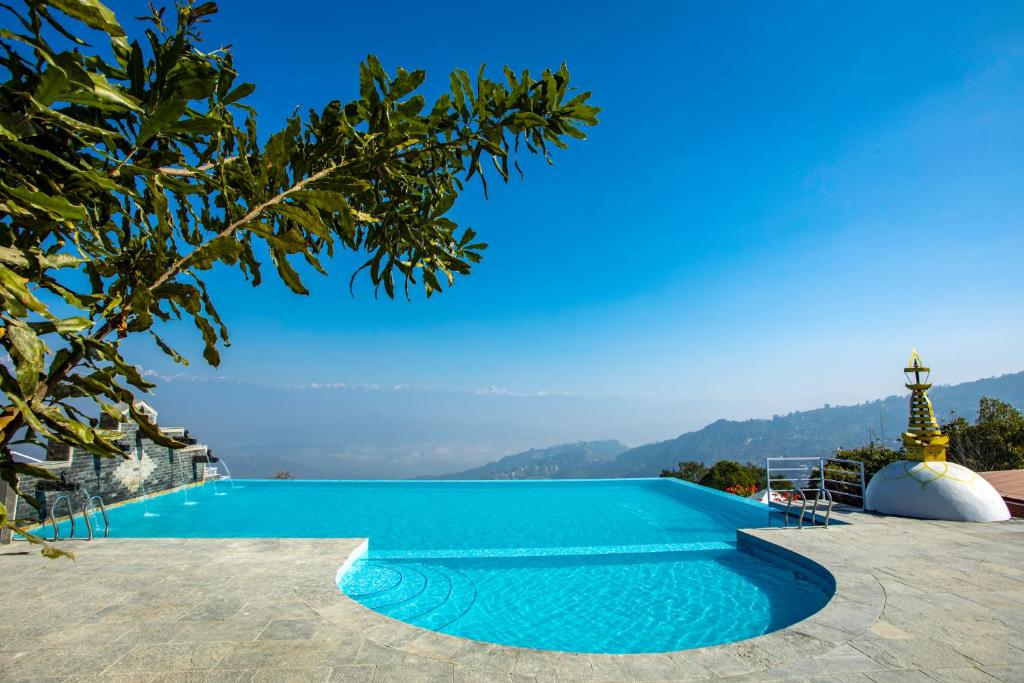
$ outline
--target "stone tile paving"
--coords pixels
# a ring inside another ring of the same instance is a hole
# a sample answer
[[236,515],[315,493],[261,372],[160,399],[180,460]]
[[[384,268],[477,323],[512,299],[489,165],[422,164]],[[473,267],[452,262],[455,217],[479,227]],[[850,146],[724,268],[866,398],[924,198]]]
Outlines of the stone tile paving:
[[821,612],[787,629],[739,643],[663,654],[617,656],[546,652],[500,646],[438,634],[386,618],[346,598],[334,585],[338,568],[359,545],[360,539],[115,539],[67,543],[79,555],[76,562],[44,560],[20,543],[0,548],[0,614],[0,681],[435,681],[458,682],[776,680],[875,683],[929,681],[1024,681],[1024,521],[979,525],[917,521],[850,513],[843,516],[850,524],[829,529],[768,529],[745,532],[741,542],[776,553],[797,553],[826,567],[837,580],[837,595]]

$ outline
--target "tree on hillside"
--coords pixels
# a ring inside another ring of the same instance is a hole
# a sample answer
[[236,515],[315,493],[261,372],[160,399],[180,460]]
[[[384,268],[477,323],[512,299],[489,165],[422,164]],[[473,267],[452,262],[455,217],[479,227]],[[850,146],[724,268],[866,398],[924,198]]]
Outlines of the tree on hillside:
[[[950,437],[946,458],[977,471],[986,471],[1024,468],[1024,415],[1009,404],[994,398],[982,397],[979,403],[978,419],[972,425],[965,417],[957,416],[940,426],[942,431]],[[851,449],[837,449],[835,457],[859,461],[865,463],[865,476],[867,481],[884,466],[906,457],[904,449],[894,450],[875,440],[865,446]]]
[[680,461],[676,470],[663,470],[660,475],[662,477],[670,477],[682,479],[690,482],[697,483],[705,476],[709,469],[705,464],[695,461]]
[[976,471],[986,471],[1024,468],[1024,415],[1009,404],[994,398],[982,397],[979,403],[978,419],[972,426],[964,417],[957,417],[942,425],[942,430],[951,438],[947,451],[949,459]]
[[[865,485],[874,474],[887,465],[905,457],[904,449],[895,450],[886,446],[880,441],[872,439],[867,446],[848,449],[836,449],[834,457],[841,459],[852,460],[864,463]],[[838,479],[846,478],[859,485],[859,471],[855,473],[851,472],[844,475],[841,468],[834,466],[829,469],[829,478]]]
[[742,465],[736,462],[728,460],[723,460],[714,464],[699,481],[701,485],[721,490],[734,486],[763,488],[766,481],[766,473],[765,468],[752,464]]
[[[680,461],[676,470],[663,470],[660,476],[676,478],[725,491],[731,487],[759,490],[765,486],[766,478],[766,468],[751,463],[743,464],[728,460],[722,460],[709,467],[698,461]],[[790,488],[789,482],[779,479],[779,488]]]
[[[170,321],[191,320],[204,341],[204,360],[215,367],[230,338],[203,278],[214,266],[235,268],[254,286],[261,283],[267,263],[296,295],[308,293],[297,265],[326,275],[324,263],[342,249],[365,254],[348,287],[362,274],[389,298],[420,286],[428,297],[468,273],[486,246],[471,228],[461,229],[447,214],[470,180],[492,174],[505,181],[520,170],[517,153],[539,154],[546,159],[595,122],[598,109],[588,104],[589,93],[573,93],[566,67],[537,76],[505,68],[501,82],[459,70],[449,75],[450,90],[429,105],[417,91],[426,78],[422,70],[386,72],[374,56],[359,66],[359,97],[288,118],[283,128],[266,138],[257,132],[257,112],[245,102],[256,86],[238,79],[230,48],[203,49],[200,28],[217,10],[213,2],[182,1],[173,16],[154,10],[137,39],[130,38],[113,13],[97,0],[27,0],[21,10],[4,5],[11,27],[0,32],[0,60],[6,72],[0,103],[0,292],[3,303],[0,342],[9,359],[0,365],[0,381],[7,403],[0,413],[0,477],[15,488],[19,473],[49,478],[47,471],[12,460],[11,445],[54,439],[101,457],[125,457],[113,441],[119,437],[82,412],[83,399],[114,415],[118,403],[126,404],[146,437],[171,448],[182,447],[136,413],[133,394],[153,387],[121,353],[122,339],[144,334],[179,364],[189,362],[158,335]],[[0,508],[0,526],[17,526]]]

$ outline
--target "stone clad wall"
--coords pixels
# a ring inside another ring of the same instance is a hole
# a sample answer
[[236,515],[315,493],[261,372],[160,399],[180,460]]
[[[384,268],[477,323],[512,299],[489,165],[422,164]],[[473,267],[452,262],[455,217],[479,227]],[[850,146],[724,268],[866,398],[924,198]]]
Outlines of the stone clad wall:
[[[50,482],[32,477],[21,477],[20,484],[22,490],[33,493],[40,506],[38,511],[22,500],[17,502],[16,517],[23,520],[44,521],[48,518],[50,506],[61,496],[68,496],[76,515],[80,514],[89,496],[101,495],[105,506],[203,481],[208,449],[205,445],[193,445],[177,450],[159,445],[144,437],[135,423],[110,421],[102,427],[121,431],[124,435],[117,442],[127,454],[125,458],[97,457],[87,452],[74,449],[59,443],[51,443],[48,448],[46,467],[59,476],[62,472],[66,473],[66,479],[79,485],[78,490],[48,490]],[[165,429],[161,430],[173,437],[183,440],[185,429]],[[66,505],[62,501],[54,513],[58,517],[67,515]],[[153,410],[152,416],[155,423],[156,414]]]

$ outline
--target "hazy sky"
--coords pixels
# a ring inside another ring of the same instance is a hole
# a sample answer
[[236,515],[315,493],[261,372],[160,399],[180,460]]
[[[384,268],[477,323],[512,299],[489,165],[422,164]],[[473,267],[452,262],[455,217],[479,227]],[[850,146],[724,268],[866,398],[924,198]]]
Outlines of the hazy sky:
[[[355,96],[359,60],[375,52],[387,67],[426,68],[431,96],[444,87],[451,67],[541,68],[567,61],[575,84],[591,91],[604,113],[588,140],[557,156],[554,168],[530,163],[525,180],[494,189],[488,202],[474,185],[457,204],[454,217],[491,244],[483,264],[444,295],[425,301],[376,301],[364,283],[354,300],[346,291],[354,257],[337,258],[331,279],[307,276],[311,297],[295,297],[272,278],[254,291],[233,271],[211,275],[211,287],[235,341],[218,370],[205,369],[191,325],[169,334],[195,361],[182,370],[145,341],[128,346],[131,359],[164,374],[214,375],[278,386],[320,383],[408,385],[445,389],[644,395],[721,400],[743,394],[762,414],[889,395],[902,390],[900,370],[913,345],[935,369],[933,380],[950,383],[1022,369],[1024,204],[1024,8],[1020,3],[643,2],[574,4],[265,2],[228,0],[208,30],[211,46],[231,43],[242,80],[255,81],[261,132],[270,133],[292,110]],[[112,5],[129,26],[144,3],[118,2]]]

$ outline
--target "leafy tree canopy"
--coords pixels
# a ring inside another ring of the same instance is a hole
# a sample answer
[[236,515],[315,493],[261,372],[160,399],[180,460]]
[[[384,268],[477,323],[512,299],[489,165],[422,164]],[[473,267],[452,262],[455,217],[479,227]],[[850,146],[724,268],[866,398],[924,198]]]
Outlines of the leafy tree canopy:
[[[505,68],[501,81],[459,70],[449,74],[449,90],[429,104],[418,91],[426,76],[422,70],[386,72],[374,56],[359,66],[359,96],[292,117],[268,138],[257,133],[257,112],[245,102],[256,86],[238,77],[229,48],[204,49],[200,30],[216,11],[214,2],[182,2],[170,18],[161,9],[144,18],[145,29],[132,37],[100,0],[27,0],[21,10],[4,5],[11,28],[0,29],[0,59],[6,79],[0,86],[0,296],[3,308],[0,340],[10,360],[0,365],[0,384],[7,400],[0,414],[0,478],[16,487],[16,474],[47,475],[43,470],[11,460],[11,445],[55,439],[100,456],[121,456],[113,434],[77,408],[90,399],[110,414],[118,403],[128,404],[146,437],[171,447],[181,446],[134,413],[133,394],[153,387],[121,353],[120,341],[143,333],[178,363],[189,362],[158,335],[162,323],[191,320],[204,342],[204,360],[215,366],[230,338],[203,277],[214,266],[232,267],[255,286],[263,280],[267,263],[294,293],[307,294],[296,261],[326,275],[324,263],[340,249],[365,254],[349,285],[362,273],[389,298],[419,286],[429,297],[471,270],[486,246],[471,228],[461,228],[447,215],[468,181],[491,174],[504,181],[521,170],[516,155],[530,153],[547,158],[598,121],[588,93],[574,93],[566,66],[535,76]],[[2,510],[0,525],[14,524]]]
[[701,485],[725,491],[730,487],[735,486],[764,488],[766,480],[766,468],[751,463],[745,465],[729,460],[723,460],[714,464],[699,481]]
[[[874,474],[887,465],[898,460],[905,458],[905,453],[902,447],[897,450],[888,447],[878,440],[872,440],[868,445],[849,449],[836,449],[835,458],[857,461],[864,463],[865,484],[869,481]],[[859,484],[859,472],[848,472],[844,478],[842,471],[834,466],[829,473],[829,477],[840,480],[845,479]]]
[[707,473],[709,468],[703,463],[695,461],[680,461],[676,470],[662,470],[660,477],[672,477],[682,479],[689,482],[698,483]]
[[[1024,468],[1024,415],[1010,404],[994,398],[982,397],[979,402],[978,418],[973,425],[965,417],[957,416],[941,425],[941,430],[951,438],[947,449],[947,458],[976,471],[988,471]],[[861,461],[865,464],[865,474],[867,481],[882,467],[906,457],[903,449],[892,449],[877,441],[873,441],[866,446],[850,449],[840,449],[835,452],[837,458]]]
[[956,417],[941,427],[950,438],[947,454],[948,458],[976,471],[988,471],[1024,468],[1024,415],[1008,403],[992,398],[984,397],[980,399],[978,418],[972,426],[964,417]]
[[661,477],[674,477],[724,491],[729,488],[736,486],[747,488],[754,486],[755,490],[763,487],[765,483],[766,469],[751,463],[745,465],[729,460],[721,460],[709,468],[702,463],[694,461],[683,461],[679,463],[677,470],[665,470],[661,473]]

